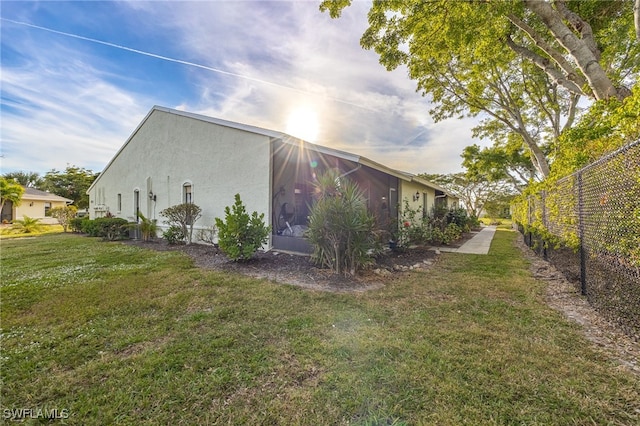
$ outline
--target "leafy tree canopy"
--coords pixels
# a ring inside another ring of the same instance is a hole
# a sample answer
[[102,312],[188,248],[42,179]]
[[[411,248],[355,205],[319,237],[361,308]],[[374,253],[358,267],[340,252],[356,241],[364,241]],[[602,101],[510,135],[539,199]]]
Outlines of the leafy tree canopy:
[[[361,43],[366,49],[373,49],[380,54],[380,62],[390,70],[404,64],[408,67],[411,76],[419,81],[419,86],[428,93],[435,91],[427,71],[434,68],[443,74],[450,65],[456,66],[458,61],[463,61],[469,73],[485,69],[491,64],[505,65],[518,56],[536,65],[558,84],[574,93],[598,99],[627,96],[630,92],[623,84],[629,73],[638,71],[640,47],[634,31],[633,1],[571,0],[544,1],[536,0],[479,1],[419,0],[403,0],[381,1],[375,1],[369,12],[369,27],[362,36]],[[324,0],[319,9],[328,11],[332,17],[338,17],[343,9],[351,4],[351,0]]]
[[89,207],[89,197],[86,193],[93,181],[97,178],[98,174],[86,169],[75,166],[69,166],[63,171],[58,171],[54,169],[46,173],[43,179],[42,189],[63,197],[68,198],[73,200],[73,204],[79,209],[85,209]]
[[505,181],[511,184],[516,192],[520,192],[528,183],[536,178],[536,172],[530,158],[523,149],[520,142],[516,141],[502,145],[495,145],[491,147],[482,148],[476,144],[466,147],[463,151],[462,156],[463,160],[462,165],[466,168],[468,177],[472,180],[478,181],[485,180],[490,182]]
[[4,177],[0,177],[0,209],[1,211],[7,201],[11,201],[16,206],[20,204],[21,199],[24,192],[24,188],[19,184],[12,180],[9,180]]
[[35,188],[40,189],[43,183],[42,177],[36,172],[16,171],[18,172],[10,172],[3,175],[6,179],[15,181],[21,185],[25,187]]
[[418,175],[431,182],[436,183],[458,197],[464,205],[468,215],[472,217],[479,217],[485,208],[485,205],[490,202],[496,202],[514,194],[513,187],[510,183],[503,179],[490,181],[485,179],[474,177],[467,173],[443,174],[429,174],[426,173]]
[[604,155],[640,138],[640,86],[636,85],[631,96],[627,97],[622,101],[605,102],[601,101],[595,103],[580,121],[573,128],[562,135],[554,149],[554,160],[551,174],[556,177],[564,177],[595,161]]
[[[549,176],[550,168],[548,154],[562,132],[570,128],[579,112],[578,106],[581,98],[600,99],[622,99],[630,94],[629,87],[640,69],[640,45],[633,32],[632,1],[615,2],[592,0],[551,2],[527,0],[495,1],[395,0],[391,1],[375,1],[369,12],[369,27],[361,38],[361,45],[380,54],[380,62],[389,69],[406,66],[410,77],[417,81],[418,89],[432,100],[434,107],[430,112],[436,121],[451,117],[480,116],[481,124],[474,129],[474,137],[489,137],[508,156],[508,145],[517,140],[525,149],[521,155],[528,156],[539,177]],[[336,18],[351,0],[326,0],[319,7]]]

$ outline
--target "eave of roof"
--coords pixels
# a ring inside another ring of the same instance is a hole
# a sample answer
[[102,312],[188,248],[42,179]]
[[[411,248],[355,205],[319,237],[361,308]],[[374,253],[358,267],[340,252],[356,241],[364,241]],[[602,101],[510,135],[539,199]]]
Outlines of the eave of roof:
[[63,201],[69,203],[73,202],[73,200],[54,194],[44,191],[39,190],[34,188],[27,187],[23,187],[25,190],[21,198],[23,200],[32,200],[55,201]]
[[[364,165],[406,181],[415,180],[415,176],[411,174],[395,170],[362,156],[305,141],[282,132],[275,131],[255,126],[230,121],[194,113],[169,108],[160,106],[154,106],[132,133],[127,140],[105,167],[101,174],[105,172],[120,154],[137,133],[144,124],[155,111],[176,115],[244,131],[269,137],[273,139],[280,140],[285,143],[298,145],[303,144],[306,148]],[[439,190],[445,191],[436,185],[424,180],[417,180],[415,181]],[[87,191],[87,193],[95,186],[100,179],[99,175]]]

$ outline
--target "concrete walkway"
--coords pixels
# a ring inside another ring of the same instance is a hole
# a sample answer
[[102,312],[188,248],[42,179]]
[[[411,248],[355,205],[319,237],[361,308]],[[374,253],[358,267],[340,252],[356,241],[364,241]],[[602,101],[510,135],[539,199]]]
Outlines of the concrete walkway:
[[486,226],[479,232],[466,242],[460,248],[438,247],[441,252],[451,252],[469,254],[488,254],[489,249],[496,230],[496,226]]

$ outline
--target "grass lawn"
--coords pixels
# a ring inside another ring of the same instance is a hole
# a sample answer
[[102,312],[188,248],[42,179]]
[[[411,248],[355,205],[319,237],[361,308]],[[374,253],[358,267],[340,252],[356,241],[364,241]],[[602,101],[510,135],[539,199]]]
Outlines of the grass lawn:
[[346,424],[531,425],[640,424],[640,380],[608,360],[580,335],[579,329],[543,303],[544,284],[531,279],[526,262],[514,246],[515,232],[498,230],[489,255],[443,254],[430,271],[407,274],[381,289],[360,294],[322,293],[221,272],[200,270],[185,256],[176,252],[159,252],[67,234],[46,235],[31,239],[10,239],[1,242],[2,272],[2,411],[20,409],[59,410],[69,424],[283,424]]
[[46,234],[60,233],[63,232],[63,227],[60,225],[39,225],[38,229],[33,232],[27,233],[21,231],[21,230],[12,228],[12,225],[6,225],[2,224],[4,225],[0,225],[0,239],[15,238],[25,238],[43,235]]

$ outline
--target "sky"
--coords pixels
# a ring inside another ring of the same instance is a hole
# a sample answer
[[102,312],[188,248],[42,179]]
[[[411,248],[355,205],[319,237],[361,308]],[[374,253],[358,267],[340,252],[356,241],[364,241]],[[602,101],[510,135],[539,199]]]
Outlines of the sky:
[[140,1],[0,2],[1,71],[0,76],[1,105],[0,116],[0,172],[25,171],[44,173],[72,165],[101,172],[154,105],[172,108],[279,131],[325,146],[354,153],[393,168],[413,173],[453,173],[462,170],[460,154],[465,146],[481,142],[470,137],[474,121],[453,119],[435,123],[429,115],[429,99],[420,94],[404,68],[388,72],[379,62],[377,53],[360,48],[359,40],[367,25],[368,1],[355,2],[336,20],[319,11],[319,1]]

